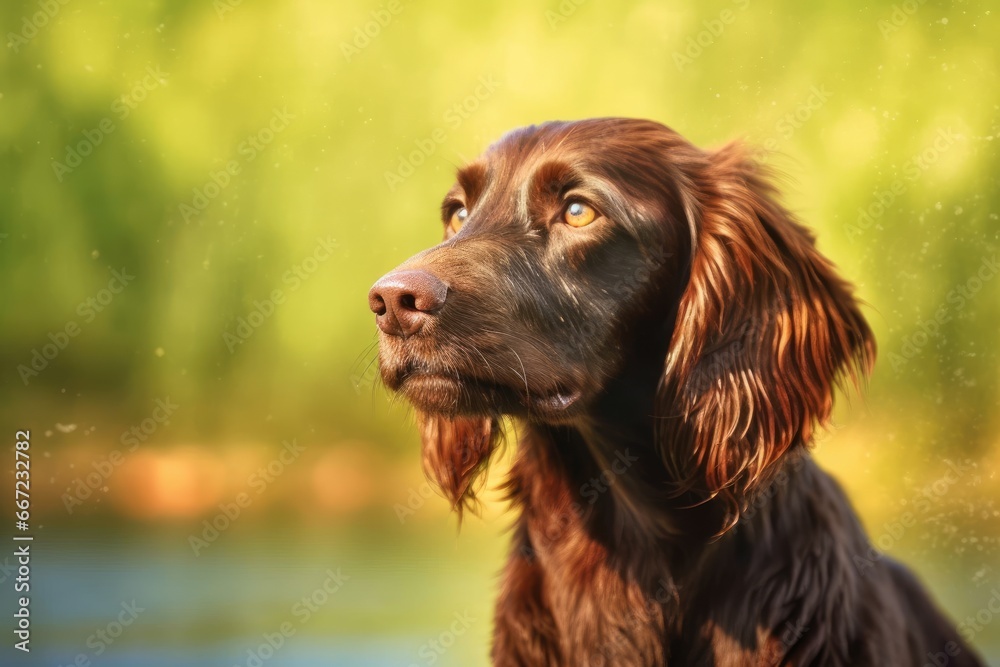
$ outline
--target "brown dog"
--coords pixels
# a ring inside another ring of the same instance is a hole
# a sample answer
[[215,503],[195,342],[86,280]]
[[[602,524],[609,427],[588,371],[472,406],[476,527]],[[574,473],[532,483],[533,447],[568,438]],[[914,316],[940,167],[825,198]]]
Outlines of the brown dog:
[[492,661],[501,666],[806,665],[981,665],[909,572],[873,549],[838,484],[816,467],[806,450],[817,426],[829,417],[837,378],[863,379],[875,357],[875,342],[849,287],[817,251],[812,236],[779,205],[766,177],[737,145],[706,153],[659,123],[626,119],[597,119],[529,127],[509,133],[463,170],[442,204],[445,242],[408,260],[376,283],[368,296],[381,332],[380,369],[386,386],[403,394],[418,409],[426,471],[459,511],[475,503],[475,479],[487,467],[503,415],[521,420],[519,451],[507,488],[519,515],[496,614]]

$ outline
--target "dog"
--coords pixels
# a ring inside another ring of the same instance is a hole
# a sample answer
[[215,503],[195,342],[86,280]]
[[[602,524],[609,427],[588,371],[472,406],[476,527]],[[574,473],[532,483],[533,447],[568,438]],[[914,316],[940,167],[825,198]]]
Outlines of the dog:
[[873,549],[840,486],[814,463],[808,448],[829,418],[836,385],[862,385],[875,361],[876,343],[851,288],[816,249],[814,237],[778,201],[774,176],[739,143],[703,151],[660,123],[638,119],[604,118],[543,124],[510,131],[459,172],[441,207],[445,240],[377,280],[368,296],[380,333],[379,369],[385,386],[406,398],[417,410],[424,470],[458,513],[477,507],[477,492],[508,418],[519,423],[517,453],[504,489],[517,516],[496,607],[491,657],[497,667],[675,665],[974,666],[983,664],[907,569]]

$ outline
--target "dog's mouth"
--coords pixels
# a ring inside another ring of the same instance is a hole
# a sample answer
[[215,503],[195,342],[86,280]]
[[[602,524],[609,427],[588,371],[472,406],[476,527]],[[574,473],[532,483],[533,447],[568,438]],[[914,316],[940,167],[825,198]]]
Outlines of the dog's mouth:
[[581,402],[581,392],[557,385],[544,389],[533,388],[520,377],[518,385],[462,371],[409,362],[397,371],[386,374],[386,383],[389,388],[400,392],[417,408],[427,413],[499,416],[507,414],[528,416],[554,422],[565,421],[575,412],[574,408]]

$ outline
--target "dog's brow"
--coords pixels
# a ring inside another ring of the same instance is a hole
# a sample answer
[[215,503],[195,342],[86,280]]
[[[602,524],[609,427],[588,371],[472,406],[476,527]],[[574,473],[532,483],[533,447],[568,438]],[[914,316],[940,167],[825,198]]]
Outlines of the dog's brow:
[[486,169],[485,165],[480,162],[473,162],[460,169],[457,174],[456,179],[470,200],[476,199],[482,194],[487,178]]
[[560,160],[546,162],[539,166],[530,177],[531,185],[537,192],[555,183],[561,189],[572,183],[580,181],[582,176],[571,166],[565,162]]
[[522,183],[517,193],[516,201],[518,212],[522,217],[527,218],[529,214],[529,202],[544,192],[549,191],[552,185],[556,185],[560,191],[567,186],[580,180],[579,174],[568,164],[560,160],[550,160],[539,165]]

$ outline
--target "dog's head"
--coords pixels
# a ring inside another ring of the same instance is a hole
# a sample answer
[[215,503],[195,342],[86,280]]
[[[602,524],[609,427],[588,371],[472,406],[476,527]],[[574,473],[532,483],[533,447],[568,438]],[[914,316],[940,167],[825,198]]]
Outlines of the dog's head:
[[381,331],[380,370],[386,386],[401,393],[417,408],[423,433],[425,468],[457,508],[472,500],[471,480],[486,464],[504,414],[552,424],[574,424],[611,392],[647,386],[664,463],[677,489],[730,497],[738,505],[748,489],[794,444],[808,442],[813,424],[829,416],[833,385],[841,368],[867,369],[875,349],[871,334],[846,285],[816,250],[811,236],[775,202],[767,182],[735,145],[713,153],[699,150],[659,123],[627,119],[598,119],[528,127],[507,134],[458,174],[441,207],[445,241],[407,261],[375,283],[368,297]]

